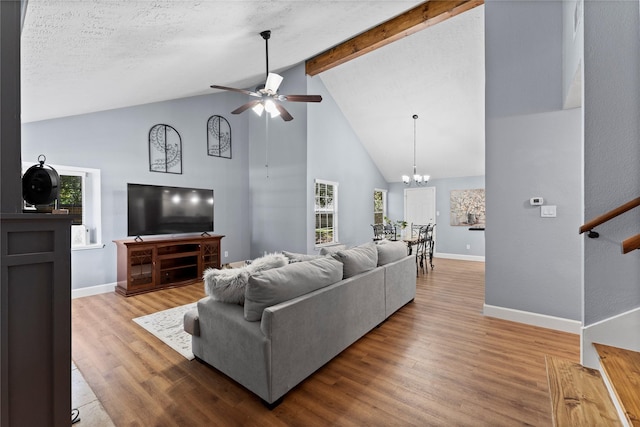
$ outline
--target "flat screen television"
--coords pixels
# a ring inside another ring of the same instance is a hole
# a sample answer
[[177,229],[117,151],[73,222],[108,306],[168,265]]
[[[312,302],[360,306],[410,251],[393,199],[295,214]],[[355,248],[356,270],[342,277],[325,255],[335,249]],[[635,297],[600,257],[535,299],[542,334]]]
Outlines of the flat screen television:
[[210,189],[187,188],[127,183],[128,236],[140,236],[202,232],[214,231],[214,191]]

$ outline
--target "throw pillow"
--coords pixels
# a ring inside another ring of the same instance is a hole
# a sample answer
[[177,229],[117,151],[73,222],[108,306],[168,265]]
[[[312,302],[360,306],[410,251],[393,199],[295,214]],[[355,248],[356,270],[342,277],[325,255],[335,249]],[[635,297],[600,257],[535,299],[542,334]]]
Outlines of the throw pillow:
[[205,289],[205,293],[214,300],[228,303],[243,304],[244,301],[245,290],[250,274],[247,266],[238,268],[218,270],[212,268],[205,270],[203,277]]
[[347,248],[346,245],[333,245],[335,246],[330,246],[322,247],[320,250],[319,254],[322,255],[332,255],[337,252],[341,250],[345,250]]
[[380,266],[399,260],[407,256],[408,252],[408,248],[405,242],[398,241],[396,242],[389,242],[385,244],[380,244],[375,247],[377,248],[378,260],[377,265]]
[[205,293],[215,300],[228,303],[244,304],[245,296],[245,289],[251,274],[270,269],[284,266],[288,264],[287,258],[281,254],[273,253],[253,260],[251,264],[238,268],[221,270],[213,269],[208,269],[204,272],[203,276],[205,288]]
[[310,255],[308,254],[294,253],[286,251],[282,251],[283,255],[284,255],[288,258],[289,262],[290,263],[297,262],[301,262],[308,261],[322,257],[324,255],[316,255],[314,254]]
[[371,242],[349,249],[339,251],[333,255],[334,258],[343,263],[343,278],[348,278],[373,269],[377,267],[378,259],[378,254],[376,246],[373,242]]
[[248,267],[250,272],[253,273],[273,268],[281,267],[288,264],[288,260],[283,254],[279,253],[273,253],[271,254],[267,254],[261,257],[254,259]]
[[294,263],[280,268],[264,271],[251,276],[245,292],[244,316],[247,321],[260,321],[265,308],[272,306],[338,282],[342,279],[342,264],[330,257],[323,257],[311,261]]

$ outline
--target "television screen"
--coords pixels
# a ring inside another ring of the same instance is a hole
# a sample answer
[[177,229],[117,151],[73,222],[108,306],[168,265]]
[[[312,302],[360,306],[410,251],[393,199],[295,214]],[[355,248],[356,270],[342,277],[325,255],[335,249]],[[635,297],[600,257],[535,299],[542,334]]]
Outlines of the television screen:
[[176,187],[136,184],[128,183],[127,187],[128,209],[128,236],[142,236],[146,235],[206,232],[214,230],[214,208],[213,201],[214,193],[212,189],[181,188]]

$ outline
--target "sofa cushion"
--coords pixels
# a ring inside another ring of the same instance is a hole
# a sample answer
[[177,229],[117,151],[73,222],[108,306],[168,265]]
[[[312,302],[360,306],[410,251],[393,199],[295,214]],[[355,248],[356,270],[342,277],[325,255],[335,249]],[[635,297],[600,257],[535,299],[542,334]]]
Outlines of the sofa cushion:
[[343,264],[329,257],[323,257],[310,261],[293,263],[280,268],[264,271],[251,276],[245,292],[244,316],[247,321],[260,321],[265,308],[297,297],[340,281],[343,275]]
[[324,255],[319,255],[313,254],[311,255],[307,254],[295,253],[286,251],[282,251],[283,255],[284,255],[288,258],[289,262],[289,263],[298,262],[308,261],[322,257]]
[[343,278],[348,278],[373,269],[377,267],[378,261],[378,253],[376,246],[373,242],[369,242],[362,245],[349,249],[341,250],[334,254],[332,256],[343,264]]
[[253,260],[251,264],[237,268],[220,270],[211,268],[206,270],[203,274],[205,293],[215,300],[228,303],[243,304],[245,297],[245,289],[249,278],[252,274],[269,269],[280,267],[288,264],[287,258],[281,254],[269,254]]
[[322,255],[332,255],[338,251],[347,249],[346,245],[335,245],[331,246],[321,247],[319,254]]
[[377,266],[382,266],[401,259],[407,256],[408,252],[407,243],[400,241],[395,242],[388,242],[384,244],[380,244],[376,245],[378,256]]

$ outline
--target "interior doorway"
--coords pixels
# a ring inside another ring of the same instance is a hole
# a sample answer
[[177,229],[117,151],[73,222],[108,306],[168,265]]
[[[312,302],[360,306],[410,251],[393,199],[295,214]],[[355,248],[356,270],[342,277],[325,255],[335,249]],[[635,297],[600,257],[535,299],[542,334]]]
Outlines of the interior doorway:
[[423,225],[436,223],[436,200],[435,187],[424,187],[422,188],[409,188],[404,190],[404,218],[407,223],[407,227],[405,230],[405,236],[410,233],[411,224],[419,224]]

